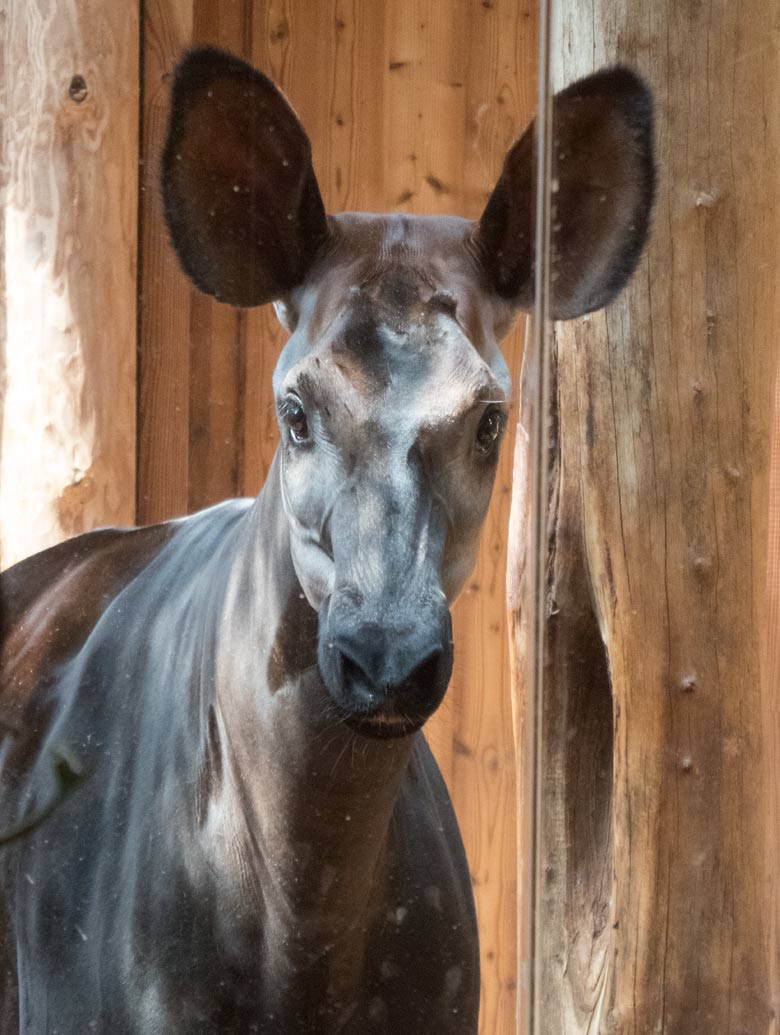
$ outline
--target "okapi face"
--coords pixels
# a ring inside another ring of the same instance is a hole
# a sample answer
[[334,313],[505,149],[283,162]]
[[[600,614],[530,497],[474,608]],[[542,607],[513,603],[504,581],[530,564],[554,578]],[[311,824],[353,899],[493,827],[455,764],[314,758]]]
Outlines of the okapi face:
[[[439,705],[451,676],[452,648],[449,607],[474,565],[507,417],[508,371],[498,346],[517,311],[532,305],[533,131],[531,126],[507,154],[503,172],[479,222],[450,217],[350,214],[326,217],[313,169],[308,138],[288,102],[267,78],[233,56],[208,48],[188,53],[177,70],[163,172],[165,210],[175,247],[186,272],[201,289],[234,306],[252,306],[272,301],[290,335],[274,374],[274,389],[281,432],[280,483],[295,569],[308,600],[319,613],[318,661],[328,692],[350,722],[366,735],[401,736],[418,728]],[[555,318],[572,318],[607,304],[631,276],[646,238],[654,185],[651,100],[634,74],[618,67],[569,86],[555,101],[555,145],[559,169],[554,202],[552,301]]]

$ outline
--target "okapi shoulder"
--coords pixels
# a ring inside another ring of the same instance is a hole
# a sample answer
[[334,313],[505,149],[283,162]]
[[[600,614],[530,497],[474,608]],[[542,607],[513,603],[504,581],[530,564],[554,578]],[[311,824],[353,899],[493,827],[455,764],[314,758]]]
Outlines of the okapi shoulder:
[[77,653],[108,605],[157,555],[181,527],[182,522],[174,521],[142,528],[106,528],[80,535],[23,560],[0,575],[0,707],[21,704],[47,671]]

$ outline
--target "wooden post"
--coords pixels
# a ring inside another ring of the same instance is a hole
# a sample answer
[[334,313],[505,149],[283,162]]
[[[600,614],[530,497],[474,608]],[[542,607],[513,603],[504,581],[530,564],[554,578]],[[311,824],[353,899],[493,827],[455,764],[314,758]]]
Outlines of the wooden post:
[[780,307],[777,265],[780,248],[780,4],[775,0],[703,5],[662,0],[654,5],[558,0],[552,55],[557,87],[605,63],[624,62],[642,70],[655,92],[660,183],[650,247],[630,288],[609,310],[555,329],[554,458],[549,497],[550,546],[543,723],[541,867],[541,1025],[544,1035],[765,1035],[780,1032],[777,852],[779,686],[766,650],[769,447]]
[[56,0],[7,0],[0,11],[1,96],[0,197],[3,209],[0,350],[4,357],[5,377],[0,389],[0,566],[4,567],[30,553],[98,525],[133,523],[135,513],[136,240],[138,179],[138,82],[139,16],[137,0],[116,4],[95,0],[61,3]]
[[[763,714],[763,727],[767,735],[765,778],[774,793],[770,794],[771,814],[766,833],[767,843],[766,857],[769,864],[769,902],[780,902],[780,869],[776,866],[777,850],[780,840],[780,795],[776,792],[780,784],[780,693],[775,692],[780,685],[780,364],[778,362],[775,379],[774,405],[770,460],[770,486],[766,614],[762,627],[764,637],[762,659],[762,679],[765,689],[762,696]],[[780,955],[780,908],[769,909],[767,919],[767,943],[769,947],[770,970],[769,974],[771,995],[776,1017],[780,1001],[780,967],[777,962]],[[778,1023],[776,1019],[770,1035],[777,1035]]]

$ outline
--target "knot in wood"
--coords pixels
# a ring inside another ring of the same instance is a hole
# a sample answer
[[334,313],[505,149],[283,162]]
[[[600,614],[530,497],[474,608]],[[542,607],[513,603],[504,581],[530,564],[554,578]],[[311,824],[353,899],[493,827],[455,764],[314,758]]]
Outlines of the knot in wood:
[[77,74],[72,77],[68,89],[68,94],[71,100],[78,104],[82,103],[87,99],[89,91],[87,83],[85,79],[82,75]]
[[692,568],[695,576],[701,579],[706,579],[711,573],[713,566],[712,558],[707,555],[702,554],[694,558],[692,562]]

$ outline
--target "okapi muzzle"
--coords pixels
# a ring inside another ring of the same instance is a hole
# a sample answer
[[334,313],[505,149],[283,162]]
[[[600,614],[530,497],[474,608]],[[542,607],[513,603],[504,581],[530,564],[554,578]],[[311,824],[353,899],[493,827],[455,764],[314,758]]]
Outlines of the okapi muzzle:
[[334,527],[333,547],[337,575],[333,591],[319,610],[318,663],[329,693],[354,730],[376,736],[401,736],[419,727],[440,704],[449,682],[453,659],[452,626],[446,595],[441,587],[440,574],[446,531],[444,516],[416,470],[408,470],[400,487],[389,477],[384,481],[364,479],[345,488]]

